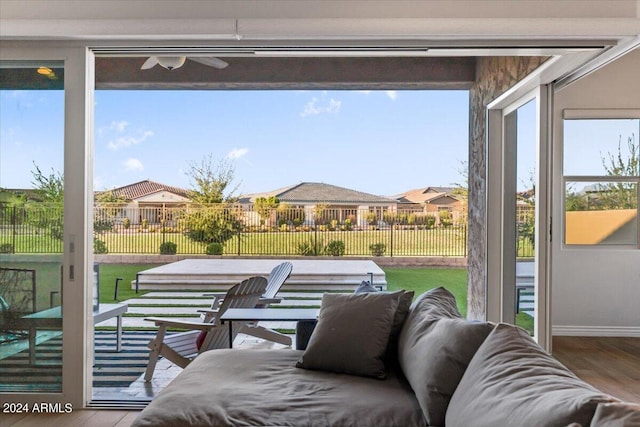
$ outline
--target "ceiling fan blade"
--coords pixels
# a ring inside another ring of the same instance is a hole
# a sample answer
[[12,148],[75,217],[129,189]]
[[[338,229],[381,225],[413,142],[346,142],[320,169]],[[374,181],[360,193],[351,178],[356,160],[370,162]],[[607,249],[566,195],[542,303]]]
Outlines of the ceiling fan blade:
[[141,67],[141,70],[145,70],[149,69],[153,67],[159,63],[157,57],[153,56],[147,59]]
[[226,68],[229,64],[226,62],[218,58],[212,57],[189,57],[190,60],[209,66],[219,69],[221,69]]

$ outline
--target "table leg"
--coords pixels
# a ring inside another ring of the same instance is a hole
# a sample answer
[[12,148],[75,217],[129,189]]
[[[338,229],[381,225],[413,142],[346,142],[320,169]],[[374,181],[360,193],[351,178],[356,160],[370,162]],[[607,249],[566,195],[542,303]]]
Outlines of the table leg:
[[229,348],[233,348],[233,342],[232,325],[232,321],[228,321],[229,327]]
[[36,335],[37,331],[35,327],[36,326],[30,326],[29,331],[29,361],[30,365],[35,365],[36,361]]
[[122,339],[122,315],[118,315],[117,318],[117,326],[116,347],[116,351],[119,352],[121,351]]

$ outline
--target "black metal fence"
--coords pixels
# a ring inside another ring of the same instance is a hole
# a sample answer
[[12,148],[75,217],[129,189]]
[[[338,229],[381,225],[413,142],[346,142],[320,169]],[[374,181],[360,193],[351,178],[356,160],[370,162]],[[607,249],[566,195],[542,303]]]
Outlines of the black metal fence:
[[[463,217],[454,212],[395,211],[379,208],[366,209],[320,206],[312,207],[280,207],[269,209],[255,209],[253,205],[192,205],[181,207],[145,207],[117,204],[95,206],[94,217],[94,253],[149,254],[160,253],[230,255],[258,255],[407,256],[467,256],[467,227]],[[36,204],[13,206],[0,204],[0,253],[58,253],[62,251],[62,211],[58,208]],[[519,243],[520,256],[526,256],[531,249],[530,245]]]

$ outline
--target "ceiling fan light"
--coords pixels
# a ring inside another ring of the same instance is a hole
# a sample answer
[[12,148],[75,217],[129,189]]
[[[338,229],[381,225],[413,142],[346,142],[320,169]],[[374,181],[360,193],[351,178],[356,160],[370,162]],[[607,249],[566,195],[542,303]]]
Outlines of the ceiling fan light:
[[37,68],[37,73],[42,75],[49,76],[53,74],[53,71],[48,67],[44,66],[41,66]]
[[186,60],[186,56],[180,56],[176,57],[158,57],[157,59],[159,64],[166,69],[171,70],[179,68],[184,64]]

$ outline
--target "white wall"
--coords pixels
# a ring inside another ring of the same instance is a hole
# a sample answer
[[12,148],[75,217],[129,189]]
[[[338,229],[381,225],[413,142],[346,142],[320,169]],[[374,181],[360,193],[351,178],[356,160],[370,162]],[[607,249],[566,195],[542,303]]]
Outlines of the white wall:
[[[553,335],[640,336],[640,249],[621,249],[592,247],[571,248],[562,246],[562,213],[560,199],[562,192],[562,163],[554,161],[554,191],[552,261],[552,287],[551,291]],[[555,97],[554,124],[554,159],[561,159],[562,115],[564,109],[640,109],[640,47],[632,52],[559,91]]]

